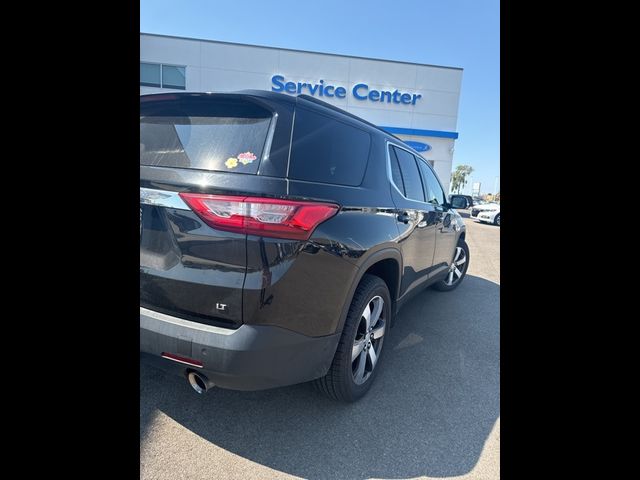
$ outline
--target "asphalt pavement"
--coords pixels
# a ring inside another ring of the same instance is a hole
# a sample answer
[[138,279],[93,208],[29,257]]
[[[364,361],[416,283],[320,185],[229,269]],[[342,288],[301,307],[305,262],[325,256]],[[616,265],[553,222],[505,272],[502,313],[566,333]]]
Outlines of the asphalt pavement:
[[476,223],[465,217],[471,259],[467,276],[457,290],[445,293],[429,289],[415,298],[400,311],[397,324],[387,335],[376,381],[367,395],[355,404],[338,403],[322,396],[309,384],[256,392],[242,392],[214,389],[205,395],[196,395],[185,380],[144,364],[140,365],[140,466],[142,479],[253,479],[299,478],[320,479],[417,478],[498,479],[499,475],[500,410],[499,361],[500,227]]

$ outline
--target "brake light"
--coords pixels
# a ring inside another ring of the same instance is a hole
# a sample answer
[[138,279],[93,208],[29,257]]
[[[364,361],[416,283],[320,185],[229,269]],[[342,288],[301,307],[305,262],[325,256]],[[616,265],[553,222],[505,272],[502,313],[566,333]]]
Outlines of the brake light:
[[272,237],[301,240],[307,240],[317,225],[336,214],[339,206],[332,204],[285,200],[255,197],[211,195],[205,194],[179,193],[181,197],[205,223],[214,228],[227,231]]

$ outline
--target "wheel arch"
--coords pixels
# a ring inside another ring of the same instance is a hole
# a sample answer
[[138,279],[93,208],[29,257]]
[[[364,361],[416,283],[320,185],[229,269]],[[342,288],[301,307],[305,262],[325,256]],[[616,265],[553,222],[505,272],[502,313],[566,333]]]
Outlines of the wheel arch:
[[337,332],[342,332],[344,325],[355,291],[365,274],[369,273],[378,276],[386,283],[389,290],[392,301],[392,312],[395,312],[395,308],[399,293],[401,282],[401,274],[403,266],[401,253],[398,249],[392,248],[385,248],[370,255],[361,265],[350,287],[344,304],[342,310]]

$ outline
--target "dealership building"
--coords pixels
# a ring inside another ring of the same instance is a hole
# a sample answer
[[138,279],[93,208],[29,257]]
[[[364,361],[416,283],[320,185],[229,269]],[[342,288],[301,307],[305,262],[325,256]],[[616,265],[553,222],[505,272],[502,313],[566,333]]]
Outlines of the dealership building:
[[154,93],[170,91],[205,91],[224,92],[251,89],[274,91],[292,95],[306,94],[327,102],[365,119],[407,142],[433,165],[445,188],[449,190],[455,141],[458,137],[456,126],[462,75],[462,69],[458,68],[259,46],[141,33],[140,40],[140,93]]

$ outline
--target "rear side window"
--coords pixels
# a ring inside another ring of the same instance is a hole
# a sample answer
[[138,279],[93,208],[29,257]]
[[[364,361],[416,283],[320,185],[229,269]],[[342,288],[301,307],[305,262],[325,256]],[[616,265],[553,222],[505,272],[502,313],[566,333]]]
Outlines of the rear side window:
[[335,119],[297,106],[296,110],[288,177],[292,179],[353,186],[359,186],[362,182],[368,160],[371,140],[370,135],[364,131]]
[[403,180],[405,192],[405,197],[409,199],[424,202],[425,200],[421,179],[415,157],[410,153],[402,149],[394,147],[391,147],[397,156]]
[[234,110],[231,104],[217,110],[214,108],[204,116],[201,111],[196,115],[176,115],[174,111],[169,115],[140,115],[140,165],[171,167],[251,174],[256,174],[260,163],[268,136],[272,117],[267,110],[246,108]]

